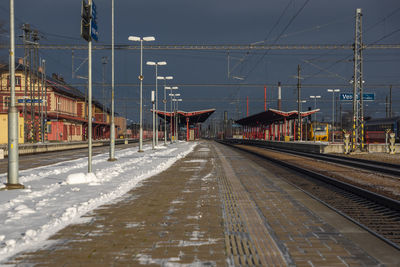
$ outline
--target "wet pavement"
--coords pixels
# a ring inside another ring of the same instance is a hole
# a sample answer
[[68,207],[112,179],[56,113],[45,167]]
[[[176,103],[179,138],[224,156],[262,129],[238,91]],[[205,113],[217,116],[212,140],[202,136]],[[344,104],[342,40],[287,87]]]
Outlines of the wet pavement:
[[389,266],[400,266],[400,253],[305,194],[283,180],[282,173],[275,173],[277,167],[264,162],[258,163],[252,158],[228,147],[203,140],[188,156],[179,160],[167,170],[150,178],[121,198],[101,207],[86,215],[84,222],[66,227],[53,236],[39,250],[20,253],[7,262],[15,265],[60,266],[138,266],[142,265],[159,266],[377,266],[385,264]]

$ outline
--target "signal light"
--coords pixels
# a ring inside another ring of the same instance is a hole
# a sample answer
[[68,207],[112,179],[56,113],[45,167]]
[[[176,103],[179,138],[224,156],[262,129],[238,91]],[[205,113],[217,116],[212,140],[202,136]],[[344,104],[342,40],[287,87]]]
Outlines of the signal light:
[[82,38],[89,42],[90,40],[91,42],[91,6],[87,4],[86,0],[82,0],[81,17],[81,34]]

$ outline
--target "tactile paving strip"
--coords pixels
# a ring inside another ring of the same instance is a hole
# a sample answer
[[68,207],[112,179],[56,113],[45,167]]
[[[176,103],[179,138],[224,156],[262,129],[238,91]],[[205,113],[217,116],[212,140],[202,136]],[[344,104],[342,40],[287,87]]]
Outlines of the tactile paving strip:
[[227,162],[217,147],[216,152],[221,162],[222,168],[218,173],[219,179],[219,185],[222,199],[224,220],[225,224],[225,241],[228,257],[231,265],[238,266],[286,266],[287,264],[281,252],[263,223],[254,204],[241,184],[240,180],[236,176],[228,162]]

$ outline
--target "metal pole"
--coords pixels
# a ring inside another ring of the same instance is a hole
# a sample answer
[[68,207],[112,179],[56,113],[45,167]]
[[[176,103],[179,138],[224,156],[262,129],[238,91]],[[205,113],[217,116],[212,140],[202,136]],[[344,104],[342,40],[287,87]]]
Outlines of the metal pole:
[[114,112],[114,81],[115,83],[114,76],[114,70],[115,72],[114,66],[115,68],[114,62],[115,58],[114,57],[114,0],[112,0],[112,78],[111,99],[111,115],[110,136],[110,150],[109,157],[108,161],[114,161],[116,160],[115,155],[115,131]]
[[154,151],[155,147],[155,142],[156,144],[155,138],[156,140],[155,131],[155,98],[154,100],[155,96],[154,93],[156,92],[152,91],[151,92],[151,99],[153,112],[152,113],[152,131],[153,129],[152,134],[152,148]]
[[[157,61],[155,66],[156,74],[156,83],[155,100],[155,108],[158,112],[158,78],[157,80],[158,72],[158,63]],[[159,120],[155,119],[155,132],[156,136],[155,141],[155,145],[158,146],[158,121]]]
[[172,110],[173,112],[172,104],[173,106],[172,97],[172,88],[171,86],[170,93],[170,104],[171,102],[170,109],[171,110],[170,117],[170,129],[171,135],[170,142],[172,145],[173,141],[173,123]]
[[7,188],[12,189],[17,189],[24,188],[23,185],[19,184],[18,177],[19,162],[18,145],[18,111],[15,105],[15,41],[14,18],[14,0],[10,0],[10,52],[9,50],[10,58],[10,103],[8,113],[8,169],[7,184]]
[[[92,42],[91,39],[88,43],[88,173],[92,173]],[[88,0],[90,1],[88,3],[90,7],[92,4],[92,0]]]
[[281,110],[282,106],[281,108],[281,82],[278,82],[278,110]]
[[45,97],[44,95],[45,109],[45,120],[46,124],[45,131],[45,140],[48,141],[47,124],[47,111],[48,107],[47,94],[46,75],[46,62],[47,61],[43,60],[43,64],[44,82],[44,91]]
[[389,118],[392,118],[392,85],[390,85],[389,98],[389,108],[388,112]]
[[178,137],[178,126],[179,128],[178,123],[179,123],[178,120],[178,103],[176,100],[175,107],[175,111],[176,109],[175,116],[175,140],[176,144],[179,138]]
[[165,90],[166,84],[166,75],[164,78],[164,97],[163,101],[164,105],[164,145],[166,145],[167,141],[167,137],[166,120],[166,101],[167,103],[166,96],[166,88]]
[[333,88],[332,95],[332,144],[334,141],[334,92],[335,92]]
[[45,125],[44,120],[44,103],[45,105],[44,98],[44,87],[45,83],[44,66],[45,62],[46,61],[42,60],[42,76],[41,93],[41,102],[42,100],[41,107],[41,119],[40,117],[41,125],[41,142],[44,143],[45,139],[45,133],[44,129]]
[[102,77],[102,99],[103,97],[102,103],[103,101],[102,105],[103,109],[102,114],[103,112],[102,120],[103,122],[107,121],[105,119],[105,104],[106,100],[105,93],[105,76],[107,60],[107,57],[102,57],[102,63],[103,67],[102,72],[103,70]]
[[143,123],[142,110],[143,101],[142,98],[142,86],[143,80],[142,69],[143,51],[143,40],[141,37],[140,42],[140,74],[139,78],[140,82],[140,123],[139,128],[140,126],[139,133],[139,148],[138,152],[143,152],[143,147],[142,149],[143,143],[143,128],[142,121]]
[[298,136],[297,140],[302,140],[302,135],[301,137],[302,131],[301,127],[302,129],[301,112],[301,93],[300,76],[300,65],[298,65],[298,77],[297,75],[298,81],[297,85],[298,97],[297,95],[298,101],[297,99],[298,103]]

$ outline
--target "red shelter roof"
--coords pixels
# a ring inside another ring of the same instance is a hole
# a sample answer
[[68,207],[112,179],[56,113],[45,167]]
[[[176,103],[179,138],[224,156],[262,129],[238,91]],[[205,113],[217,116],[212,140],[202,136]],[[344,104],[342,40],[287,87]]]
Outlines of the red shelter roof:
[[[244,126],[246,126],[269,125],[275,122],[283,121],[283,120],[287,119],[291,120],[292,119],[296,119],[298,116],[298,111],[296,110],[287,112],[273,109],[268,109],[268,110],[237,120],[236,123],[237,123]],[[314,109],[316,110],[311,110],[303,112],[299,112],[302,117],[308,116],[315,113],[319,111],[319,109]]]
[[[186,120],[188,117],[189,121],[189,125],[193,125],[197,123],[201,123],[205,122],[208,118],[216,109],[208,109],[206,110],[195,111],[187,112],[178,110],[177,112],[178,116],[178,123],[181,124],[186,124]],[[164,119],[164,117],[168,123],[171,119],[171,115],[175,114],[174,113],[161,111],[160,110],[156,110],[157,115],[161,118]]]

